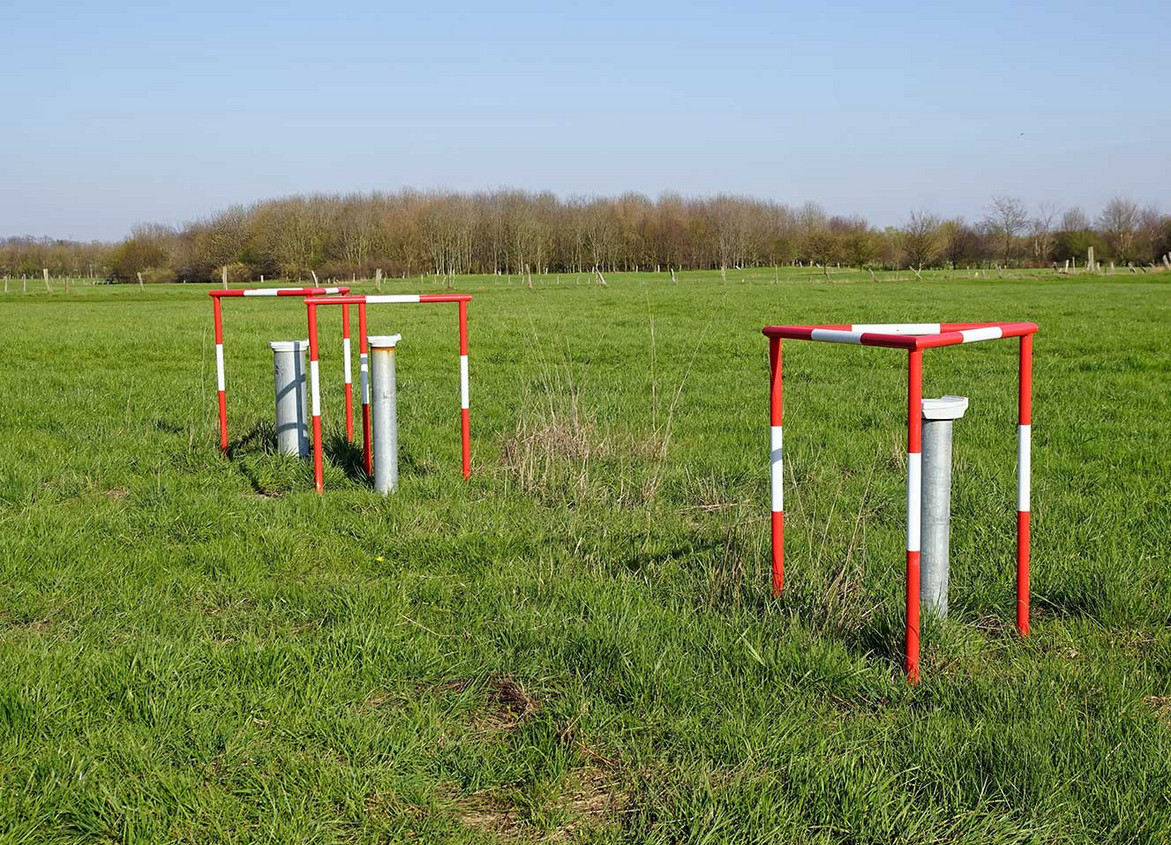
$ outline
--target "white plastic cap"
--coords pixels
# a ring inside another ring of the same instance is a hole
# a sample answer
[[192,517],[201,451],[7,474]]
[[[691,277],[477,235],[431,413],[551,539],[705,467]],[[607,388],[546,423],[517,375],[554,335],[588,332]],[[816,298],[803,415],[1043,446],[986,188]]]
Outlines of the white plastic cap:
[[295,352],[307,350],[309,342],[306,338],[306,340],[286,341],[274,341],[269,344],[273,352]]
[[961,418],[964,414],[968,407],[969,401],[967,397],[957,396],[945,396],[940,398],[922,400],[922,417],[926,420],[952,420]]
[[372,348],[395,348],[397,342],[401,340],[401,334],[392,334],[394,335],[370,336],[367,337],[368,345]]

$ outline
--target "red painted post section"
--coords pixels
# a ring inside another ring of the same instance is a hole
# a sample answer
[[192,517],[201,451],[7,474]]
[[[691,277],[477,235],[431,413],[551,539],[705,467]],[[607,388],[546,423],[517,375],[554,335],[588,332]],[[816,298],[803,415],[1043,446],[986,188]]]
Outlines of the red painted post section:
[[228,433],[225,378],[223,343],[222,308],[219,297],[213,297],[214,329],[214,337],[216,349],[217,367],[217,379],[220,443],[221,450],[226,452],[228,448]]
[[920,635],[920,535],[922,427],[922,351],[914,350],[909,353],[908,372],[908,473],[907,508],[906,612],[905,667],[909,682],[916,685],[919,680]]
[[318,353],[318,338],[316,312],[316,306],[310,303],[307,307],[309,340],[310,370],[312,409],[314,474],[316,492],[321,494],[324,490],[322,433],[320,399]]
[[469,368],[467,314],[467,301],[461,298],[458,303],[460,369],[461,373],[460,385],[461,395],[461,436],[462,470],[465,480],[470,478],[471,468],[470,435]]
[[1029,632],[1030,551],[1031,423],[1032,365],[1032,334],[1027,334],[1020,337],[1019,380],[1018,478],[1017,591],[1017,627],[1020,636],[1027,636]]
[[343,357],[344,379],[345,415],[347,441],[352,443],[354,438],[354,422],[350,338],[350,325],[349,304],[341,305],[342,317]]
[[780,338],[770,338],[769,354],[770,358],[770,478],[772,509],[771,516],[772,548],[772,576],[774,597],[780,595],[784,587],[784,535],[782,431],[783,419],[782,386],[782,344]]

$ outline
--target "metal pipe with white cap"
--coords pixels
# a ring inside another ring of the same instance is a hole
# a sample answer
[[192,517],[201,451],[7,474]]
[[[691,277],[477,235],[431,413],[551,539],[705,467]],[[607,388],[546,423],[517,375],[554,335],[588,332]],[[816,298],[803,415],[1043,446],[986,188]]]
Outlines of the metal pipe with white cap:
[[953,421],[962,417],[968,406],[968,398],[959,396],[945,396],[939,399],[922,399],[922,477],[921,522],[921,603],[925,614],[946,618],[948,613],[948,594],[950,535],[950,507]]
[[308,340],[294,341],[277,341],[269,343],[274,355],[274,381],[275,385],[277,450],[281,454],[303,457],[308,456],[308,422],[306,376],[306,356]]
[[373,443],[373,478],[375,491],[385,494],[398,488],[397,406],[396,393],[395,348],[402,335],[372,336],[368,337],[370,376],[371,410]]

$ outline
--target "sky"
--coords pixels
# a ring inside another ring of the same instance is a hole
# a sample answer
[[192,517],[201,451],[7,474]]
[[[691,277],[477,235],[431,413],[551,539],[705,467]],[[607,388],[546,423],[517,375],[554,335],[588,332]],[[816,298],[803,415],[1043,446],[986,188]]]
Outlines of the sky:
[[297,193],[342,193],[410,187],[473,190],[506,186],[578,196],[674,192],[695,196],[733,192],[797,205],[813,199],[832,213],[863,215],[878,226],[897,225],[918,209],[978,220],[994,194],[1017,196],[1030,205],[1083,206],[1092,216],[1114,194],[1171,211],[1171,67],[1166,62],[1171,2],[1152,2],[783,3],[589,2],[217,2],[72,2],[0,0],[0,105],[0,234],[117,240],[139,222],[182,224],[232,205]]

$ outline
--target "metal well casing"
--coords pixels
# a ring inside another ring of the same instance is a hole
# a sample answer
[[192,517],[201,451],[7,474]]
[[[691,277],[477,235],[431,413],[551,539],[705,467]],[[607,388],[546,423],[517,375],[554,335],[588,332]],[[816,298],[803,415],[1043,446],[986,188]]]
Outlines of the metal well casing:
[[274,358],[274,373],[277,451],[281,454],[306,458],[309,450],[306,369],[306,355],[308,348],[308,340],[300,341],[278,341],[270,343]]
[[966,397],[946,396],[939,399],[925,399],[922,403],[921,569],[920,596],[924,614],[943,619],[948,616],[948,593],[950,538],[950,510],[953,422],[962,416],[968,405]]
[[398,485],[397,399],[396,392],[395,348],[402,335],[370,336],[368,340],[369,350],[370,390],[373,449],[373,481],[375,490],[384,494],[394,491]]

